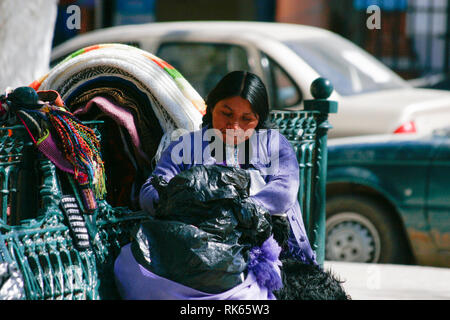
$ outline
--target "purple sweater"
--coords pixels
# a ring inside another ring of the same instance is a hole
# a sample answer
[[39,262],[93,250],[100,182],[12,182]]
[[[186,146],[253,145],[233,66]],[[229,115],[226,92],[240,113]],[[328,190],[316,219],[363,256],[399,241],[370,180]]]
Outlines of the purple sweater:
[[[266,183],[251,199],[268,210],[272,214],[286,213],[291,227],[291,233],[289,241],[289,251],[288,256],[292,256],[304,262],[316,264],[315,255],[307,238],[297,197],[299,185],[299,168],[297,158],[291,145],[287,139],[276,130],[271,129],[267,130],[255,131],[253,135],[249,140],[252,153],[249,160],[250,165],[259,170]],[[168,181],[180,172],[188,169],[195,165],[228,164],[225,162],[217,162],[216,157],[211,156],[210,143],[207,139],[203,139],[207,126],[200,130],[189,133],[172,142],[163,153],[152,174],[160,176]],[[149,178],[143,185],[140,192],[140,204],[142,209],[152,214],[154,213],[154,203],[158,203],[159,197]],[[190,153],[186,154],[187,149]],[[179,160],[184,157],[183,161]]]

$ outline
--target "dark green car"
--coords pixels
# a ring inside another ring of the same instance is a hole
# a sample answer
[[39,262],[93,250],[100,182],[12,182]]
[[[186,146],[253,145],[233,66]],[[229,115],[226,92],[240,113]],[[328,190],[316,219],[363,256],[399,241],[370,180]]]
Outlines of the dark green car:
[[404,134],[335,139],[329,139],[327,187],[326,260],[335,260],[362,262],[414,264],[450,267],[450,126],[428,135],[416,135]]

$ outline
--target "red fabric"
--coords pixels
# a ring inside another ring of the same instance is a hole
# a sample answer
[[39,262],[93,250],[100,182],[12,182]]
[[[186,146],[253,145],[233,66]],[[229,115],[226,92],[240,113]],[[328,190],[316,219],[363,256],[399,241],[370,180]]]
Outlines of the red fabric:
[[41,82],[37,80],[33,81],[29,86],[30,87],[37,91],[41,84]]
[[37,92],[39,99],[50,103],[59,107],[63,107],[64,105],[64,103],[60,95],[57,91],[53,90],[40,90],[42,91],[37,91]]

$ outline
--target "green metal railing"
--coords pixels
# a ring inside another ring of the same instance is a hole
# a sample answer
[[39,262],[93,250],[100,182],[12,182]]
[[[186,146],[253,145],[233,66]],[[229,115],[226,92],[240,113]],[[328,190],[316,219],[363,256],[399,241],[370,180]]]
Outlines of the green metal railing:
[[[92,215],[83,214],[80,223],[86,227],[89,241],[88,247],[82,248],[77,245],[70,219],[63,211],[62,200],[65,195],[61,186],[61,172],[47,159],[36,150],[22,126],[0,128],[0,179],[1,191],[0,248],[0,262],[15,264],[22,274],[26,299],[115,299],[119,298],[115,288],[113,266],[122,246],[130,241],[130,233],[134,227],[146,217],[144,212],[134,212],[125,207],[113,208],[105,200],[99,201],[98,208]],[[289,111],[271,111],[271,119],[292,144],[298,158],[300,171],[300,186],[298,196],[308,236],[316,254],[319,264],[323,264],[325,248],[325,191],[327,156],[326,152],[327,132],[331,127],[328,122],[328,114],[338,111],[336,102],[326,100],[331,93],[332,87],[321,78],[312,84],[311,90],[315,99],[305,101],[305,110],[293,112]],[[99,136],[101,130],[95,127]],[[71,194],[76,198],[76,190]]]
[[326,187],[327,147],[327,131],[332,128],[328,121],[328,114],[337,112],[337,102],[327,100],[333,90],[331,83],[323,78],[318,78],[311,85],[311,92],[314,99],[304,101],[304,111],[271,111],[271,119],[280,131],[291,143],[296,153],[299,164],[300,183],[298,197],[307,234],[312,247],[316,254],[317,262],[322,266],[324,262],[325,253]]
[[[130,230],[147,215],[142,212],[132,212],[126,208],[113,208],[105,201],[100,201],[97,210],[91,215],[84,215],[84,223],[89,234],[90,246],[85,249],[77,248],[68,220],[61,207],[62,191],[57,170],[51,162],[37,153],[26,149],[32,146],[22,125],[8,128],[0,128],[0,177],[2,188],[2,218],[0,222],[0,261],[15,264],[22,274],[26,299],[34,300],[41,299],[115,299],[119,298],[115,288],[113,270],[113,264],[122,246],[130,241]],[[36,190],[37,196],[31,195]]]

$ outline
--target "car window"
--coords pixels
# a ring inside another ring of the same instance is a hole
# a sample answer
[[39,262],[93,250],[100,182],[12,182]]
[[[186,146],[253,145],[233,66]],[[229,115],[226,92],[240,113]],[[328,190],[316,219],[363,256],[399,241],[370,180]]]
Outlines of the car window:
[[321,76],[330,80],[338,93],[342,95],[350,95],[387,89],[391,89],[407,87],[406,82],[376,59],[355,45],[347,41],[338,38],[330,37],[325,40],[321,39],[308,39],[287,41],[283,42],[290,48],[317,72]]
[[204,99],[223,76],[232,71],[239,70],[245,70],[249,71],[248,57],[245,49],[239,46],[235,45],[211,43],[190,43],[168,42],[162,44],[159,48],[156,55],[170,64],[180,72],[190,83]]
[[266,84],[271,102],[271,109],[281,109],[291,107],[300,104],[302,100],[302,93],[294,81],[282,67],[273,59],[262,52],[262,59],[261,63],[267,75],[268,80]]

